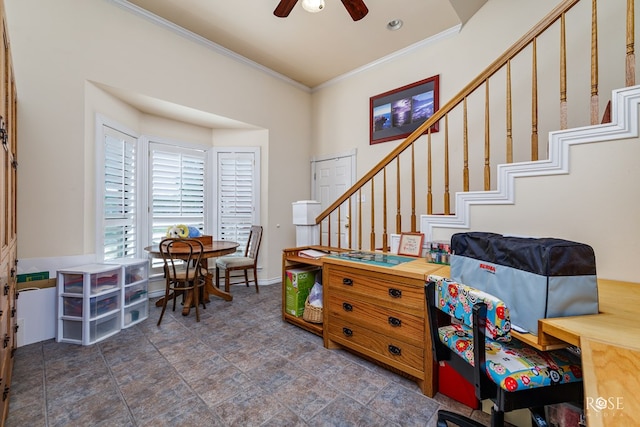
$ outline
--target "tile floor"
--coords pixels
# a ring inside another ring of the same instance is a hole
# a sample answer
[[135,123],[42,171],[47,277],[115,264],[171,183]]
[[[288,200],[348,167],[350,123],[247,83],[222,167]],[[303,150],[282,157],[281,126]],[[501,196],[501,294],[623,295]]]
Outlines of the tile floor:
[[[18,348],[15,358],[7,426],[222,426],[435,426],[435,413],[442,406],[468,415],[472,410],[439,394],[433,400],[421,394],[415,383],[342,350],[326,350],[320,338],[281,320],[281,287],[277,285],[263,286],[257,295],[254,287],[232,286],[233,302],[214,298],[201,313],[201,322],[196,323],[193,312],[185,318],[178,307],[174,313],[168,310],[160,327],[155,326],[161,310],[152,303],[148,319],[97,344],[86,347],[47,341]],[[473,416],[486,424],[489,418],[480,411],[473,411]]]

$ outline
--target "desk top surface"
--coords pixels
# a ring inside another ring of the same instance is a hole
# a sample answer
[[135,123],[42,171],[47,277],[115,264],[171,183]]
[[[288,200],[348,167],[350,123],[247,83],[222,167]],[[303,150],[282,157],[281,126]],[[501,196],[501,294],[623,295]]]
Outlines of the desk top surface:
[[361,268],[370,271],[375,271],[380,273],[393,274],[417,279],[421,280],[425,280],[429,274],[436,274],[447,278],[449,274],[449,266],[438,264],[428,263],[425,258],[416,258],[406,262],[391,266],[380,265],[373,263],[364,263],[340,257],[323,257],[323,262],[352,267]]

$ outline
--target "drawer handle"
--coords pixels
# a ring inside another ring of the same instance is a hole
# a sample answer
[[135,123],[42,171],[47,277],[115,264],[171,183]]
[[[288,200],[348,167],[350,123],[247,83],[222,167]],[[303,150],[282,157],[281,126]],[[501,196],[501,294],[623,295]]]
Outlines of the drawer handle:
[[342,281],[343,285],[352,286],[353,284],[353,280],[348,278],[342,278],[344,279]]
[[344,302],[342,305],[344,311],[351,312],[353,309],[352,305],[348,303]]
[[389,316],[391,317],[388,317],[388,322],[391,326],[396,327],[400,327],[402,323],[401,319],[400,319],[393,317]]
[[5,334],[3,342],[3,348],[6,348],[8,345],[10,340],[10,336],[9,338],[8,334]]
[[391,297],[396,298],[400,298],[402,295],[402,291],[398,289],[393,288],[389,288],[388,292]]
[[343,334],[347,337],[351,337],[353,335],[353,331],[351,329],[344,327],[343,328]]
[[389,351],[392,355],[399,356],[401,355],[401,350],[400,348],[393,345],[389,345],[388,348]]

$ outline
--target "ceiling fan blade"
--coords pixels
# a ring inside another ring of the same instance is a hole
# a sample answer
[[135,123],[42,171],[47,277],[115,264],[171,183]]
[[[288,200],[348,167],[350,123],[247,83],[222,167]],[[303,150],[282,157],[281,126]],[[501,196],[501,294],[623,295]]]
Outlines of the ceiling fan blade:
[[296,4],[298,0],[281,0],[278,5],[274,11],[275,16],[283,18],[288,16]]
[[358,21],[366,16],[368,12],[368,9],[363,0],[342,0],[342,2],[345,7],[354,21]]

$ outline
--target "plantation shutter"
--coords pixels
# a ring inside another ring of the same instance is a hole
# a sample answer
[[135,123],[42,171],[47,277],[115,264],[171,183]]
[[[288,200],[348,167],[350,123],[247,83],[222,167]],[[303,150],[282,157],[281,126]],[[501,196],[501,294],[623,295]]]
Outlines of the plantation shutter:
[[251,226],[258,223],[258,206],[259,202],[258,177],[258,171],[256,160],[258,151],[254,149],[245,151],[217,151],[217,223],[217,239],[236,241],[240,243],[238,251],[243,251],[247,242]]
[[180,224],[195,227],[204,233],[205,215],[205,173],[206,155],[205,151],[157,143],[149,143],[150,154],[151,196],[150,210],[152,243],[157,244],[165,236],[169,226]]
[[103,259],[107,260],[124,257],[135,257],[137,246],[136,205],[137,201],[136,182],[136,139],[106,126],[103,126],[104,143],[103,147],[104,177],[103,222],[103,242],[104,246]]

